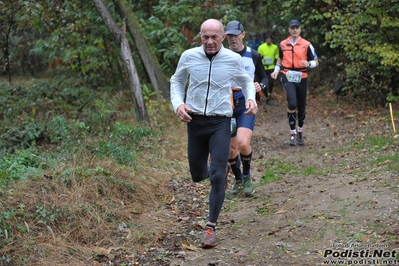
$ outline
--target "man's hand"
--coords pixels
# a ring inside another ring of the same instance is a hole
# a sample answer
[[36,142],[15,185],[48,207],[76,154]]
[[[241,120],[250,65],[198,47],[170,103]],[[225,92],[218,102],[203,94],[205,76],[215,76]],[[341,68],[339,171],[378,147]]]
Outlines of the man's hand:
[[187,105],[183,104],[177,108],[177,109],[176,113],[179,119],[183,122],[189,122],[193,119],[192,118],[188,113],[192,111]]
[[244,113],[247,115],[251,115],[249,116],[255,115],[256,115],[256,114],[258,110],[257,104],[252,100],[248,100],[247,102],[246,100],[246,107],[247,111]]
[[254,84],[256,92],[258,92],[262,91],[262,87],[261,87],[260,83],[256,82],[254,82]]
[[272,77],[270,78],[277,79],[278,73],[279,72],[272,72],[270,76]]

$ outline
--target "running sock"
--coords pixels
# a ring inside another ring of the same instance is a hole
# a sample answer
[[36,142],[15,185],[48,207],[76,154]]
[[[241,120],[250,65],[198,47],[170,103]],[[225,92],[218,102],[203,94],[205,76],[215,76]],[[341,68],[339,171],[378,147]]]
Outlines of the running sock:
[[292,135],[296,135],[297,131],[294,129],[295,130],[291,130],[290,133]]
[[306,113],[307,112],[298,112],[298,125],[301,129],[303,126],[305,121]]
[[214,232],[216,228],[216,223],[207,222],[206,226],[213,228]]
[[295,130],[296,122],[297,118],[296,116],[296,112],[290,113],[291,112],[287,112],[288,120],[290,127],[291,130]]
[[297,130],[297,132],[303,132],[303,128],[302,127],[298,127]]
[[243,175],[249,175],[250,173],[250,166],[252,159],[252,152],[248,155],[244,155],[241,153],[240,152],[240,156],[243,166]]
[[233,159],[229,159],[229,162],[231,166],[231,169],[234,175],[236,180],[240,180],[242,179],[241,174],[241,169],[239,156],[238,155]]

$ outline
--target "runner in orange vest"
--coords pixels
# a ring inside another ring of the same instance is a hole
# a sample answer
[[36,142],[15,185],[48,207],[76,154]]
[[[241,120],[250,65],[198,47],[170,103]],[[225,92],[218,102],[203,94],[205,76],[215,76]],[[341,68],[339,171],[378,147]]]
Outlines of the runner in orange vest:
[[301,30],[301,23],[297,20],[290,20],[288,29],[290,36],[286,39],[281,41],[279,50],[280,52],[280,57],[277,61],[274,71],[271,75],[272,79],[277,79],[278,74],[281,73],[280,78],[280,82],[283,87],[287,97],[288,107],[287,113],[290,130],[290,138],[289,145],[293,146],[297,144],[300,145],[304,145],[303,129],[306,113],[306,100],[308,88],[308,69],[318,66],[318,58],[315,50],[312,44],[300,36]]

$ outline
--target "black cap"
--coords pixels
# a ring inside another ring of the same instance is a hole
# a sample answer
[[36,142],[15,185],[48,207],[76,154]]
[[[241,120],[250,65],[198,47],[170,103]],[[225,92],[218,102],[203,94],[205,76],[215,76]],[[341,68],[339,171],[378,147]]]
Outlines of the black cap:
[[253,32],[251,36],[259,36],[258,32]]
[[265,37],[265,39],[269,39],[267,38],[273,39],[273,38],[271,34],[266,34]]
[[292,19],[289,23],[289,28],[294,27],[292,26],[296,26],[300,27],[301,25],[299,21],[295,19],[293,21]]

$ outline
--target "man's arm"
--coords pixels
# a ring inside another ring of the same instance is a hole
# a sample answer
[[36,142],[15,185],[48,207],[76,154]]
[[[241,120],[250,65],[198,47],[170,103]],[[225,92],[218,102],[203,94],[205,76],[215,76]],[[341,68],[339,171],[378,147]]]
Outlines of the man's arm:
[[256,80],[261,81],[259,82],[267,86],[268,82],[268,77],[265,71],[262,60],[260,54],[256,62],[255,68],[255,72]]
[[278,73],[280,72],[282,59],[280,58],[278,58],[276,64],[276,65],[273,72],[272,71],[271,76],[273,79],[277,79]]
[[185,62],[185,53],[183,53],[179,61],[175,72],[172,76],[170,80],[170,98],[173,108],[174,112],[177,113],[177,111],[178,107],[184,104],[185,94],[185,87],[188,81],[188,71],[186,67],[183,65],[185,65],[184,60]]
[[309,62],[309,68],[314,68],[318,66],[319,62],[318,63],[318,58],[315,50],[312,44],[310,44],[308,48],[307,55]]

